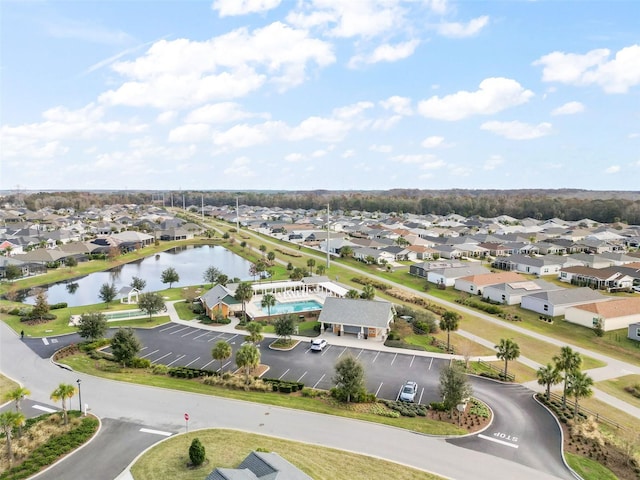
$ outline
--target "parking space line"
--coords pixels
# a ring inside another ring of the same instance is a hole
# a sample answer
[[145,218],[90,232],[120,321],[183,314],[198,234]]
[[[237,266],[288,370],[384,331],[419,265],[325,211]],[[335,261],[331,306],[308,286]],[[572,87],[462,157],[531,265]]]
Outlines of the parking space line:
[[169,335],[173,335],[177,333],[179,333],[187,329],[192,328],[188,326],[187,326],[183,328],[170,333],[169,334]]
[[433,362],[433,358],[432,356],[429,364],[428,370],[430,370]]
[[376,355],[372,361],[372,363],[376,363],[375,362],[378,357],[380,353],[380,351],[378,351]]
[[291,369],[287,369],[280,377],[278,377],[279,380],[283,378],[289,371]]
[[42,342],[45,344],[43,345],[48,345],[49,343],[47,339],[48,338],[43,337],[42,340]]
[[215,359],[208,362],[208,363],[201,367],[202,370],[206,369],[207,365],[208,366],[215,361]]
[[35,404],[37,405],[32,405],[32,408],[49,413],[52,413],[58,411],[56,410],[51,408]]
[[413,355],[410,363],[409,368],[411,368],[415,359],[415,355]]
[[145,351],[143,350],[147,349],[146,345],[145,347],[143,347],[139,350],[141,351]]
[[331,345],[327,345],[327,347],[324,347],[326,348],[322,351],[321,355],[324,355],[331,347]]
[[192,361],[185,365],[185,367],[188,367],[195,362],[201,358],[199,357],[196,358],[196,359]]
[[326,374],[323,374],[318,381],[314,384],[313,388],[315,389],[320,382],[322,381]]
[[363,352],[364,350],[365,349],[361,349],[361,350],[356,357],[357,360]]
[[198,329],[194,329],[194,330],[183,335],[180,337],[185,337],[190,335],[199,331]]
[[394,357],[391,362],[391,364],[392,366],[395,361],[395,358],[396,360],[398,354],[396,353],[394,356]]
[[153,351],[142,356],[141,357],[141,358],[145,358],[159,351],[159,349],[157,349]]
[[160,330],[160,332],[168,331],[169,330],[179,327],[179,325],[177,324],[173,324]]
[[376,391],[375,396],[377,397],[380,390],[383,384],[383,382],[381,382],[377,390]]
[[181,355],[181,356],[176,358],[175,360],[168,364],[167,363],[167,367],[171,366],[172,365],[186,356],[187,355]]
[[338,355],[338,358],[340,358],[344,353],[347,349],[347,347],[345,347],[342,352]]
[[223,366],[219,368],[215,371],[218,372],[224,370],[224,368],[228,366],[231,362],[230,361],[222,365]]
[[304,353],[306,354],[310,352],[311,350],[310,346],[309,348],[306,349]]
[[194,340],[206,335],[207,335],[211,332],[206,332],[204,333],[203,333],[199,335],[196,337],[194,337]]
[[395,400],[398,401],[399,401],[400,395],[402,391],[403,386],[401,386],[398,392]]
[[172,352],[170,352],[157,359],[156,360],[152,360],[152,363],[155,363],[159,361],[172,354]]
[[227,340],[229,342],[233,339],[237,337],[239,335],[237,334],[234,335]]
[[224,336],[224,333],[220,333],[216,336],[215,336],[208,340],[208,342],[210,342],[216,339],[222,337],[220,336]]
[[147,433],[152,434],[169,437],[169,436],[174,435],[170,432],[168,432],[150,429],[145,428],[141,428],[139,431],[143,433]]
[[297,381],[298,382],[300,382],[302,379],[307,373],[307,371],[305,371],[302,375]]
[[424,386],[421,391],[420,396],[418,402],[418,403],[422,403],[422,400],[424,392]]

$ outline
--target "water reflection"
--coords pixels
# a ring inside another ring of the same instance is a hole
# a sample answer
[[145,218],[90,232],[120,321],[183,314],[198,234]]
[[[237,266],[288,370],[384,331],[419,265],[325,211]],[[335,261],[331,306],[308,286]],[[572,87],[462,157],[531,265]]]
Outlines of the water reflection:
[[[179,282],[174,282],[172,287],[184,287],[194,285],[202,285],[206,288],[210,287],[203,278],[206,269],[214,265],[230,278],[250,279],[249,272],[250,262],[220,246],[186,246],[164,252],[114,268],[108,271],[98,272],[44,287],[49,304],[65,302],[70,306],[88,305],[101,302],[99,295],[100,287],[104,284],[114,284],[117,291],[131,284],[134,276],[146,281],[145,291],[155,291],[167,289],[168,285],[161,282],[161,272],[170,267],[174,268],[180,277]],[[35,304],[35,292],[21,291],[19,301],[30,304]]]

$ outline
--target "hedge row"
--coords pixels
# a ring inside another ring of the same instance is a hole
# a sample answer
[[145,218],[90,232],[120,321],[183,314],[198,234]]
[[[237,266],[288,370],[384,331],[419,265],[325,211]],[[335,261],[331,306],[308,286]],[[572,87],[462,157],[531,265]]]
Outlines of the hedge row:
[[456,302],[475,309],[480,310],[493,315],[504,314],[503,310],[499,307],[495,305],[485,303],[468,298],[464,299],[460,298],[461,299],[456,299]]
[[401,416],[410,417],[422,416],[422,417],[426,416],[429,409],[428,406],[416,403],[410,403],[397,401],[385,400],[381,400],[386,406],[394,411],[397,411]]
[[206,370],[184,367],[172,367],[174,368],[169,368],[167,372],[169,376],[173,377],[182,378],[189,378],[187,379],[202,377],[209,377],[214,375],[216,373],[212,370]]
[[262,381],[272,385],[272,392],[290,393],[300,391],[302,391],[304,387],[304,383],[300,382],[295,382],[285,381],[278,379],[267,378]]
[[382,282],[376,281],[366,277],[355,277],[350,280],[356,283],[363,285],[367,285],[369,284],[373,286],[373,287],[377,289],[385,292],[391,288],[389,285]]
[[[54,463],[61,457],[76,449],[90,439],[97,429],[99,424],[97,419],[93,417],[84,417],[80,425],[73,429],[60,435],[50,438],[47,442],[36,448],[24,462],[0,474],[0,480],[18,480],[28,478],[46,467]],[[44,415],[37,418],[42,419],[50,415]],[[73,416],[72,412],[68,412],[70,416]]]

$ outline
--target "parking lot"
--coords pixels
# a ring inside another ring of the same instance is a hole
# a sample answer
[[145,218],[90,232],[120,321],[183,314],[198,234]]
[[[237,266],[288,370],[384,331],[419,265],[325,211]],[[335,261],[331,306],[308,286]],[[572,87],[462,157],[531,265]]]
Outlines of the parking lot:
[[[412,380],[418,383],[417,402],[426,403],[441,400],[438,390],[440,369],[446,360],[423,357],[410,354],[391,353],[331,345],[331,343],[321,352],[310,351],[310,342],[299,343],[292,351],[281,351],[271,350],[268,346],[274,339],[263,339],[259,346],[261,353],[261,363],[269,366],[269,371],[265,373],[265,377],[304,382],[309,387],[328,389],[333,386],[334,366],[341,357],[350,354],[364,365],[367,389],[381,398],[396,399],[405,380]],[[217,341],[225,340],[231,344],[234,353],[244,342],[244,331],[237,334],[215,332],[178,324],[171,324],[151,330],[139,330],[137,333],[144,347],[139,356],[149,359],[153,363],[161,363],[172,367],[179,366],[202,369],[219,370],[220,364],[211,358],[211,350]],[[223,370],[235,370],[235,360],[233,355],[223,366]]]

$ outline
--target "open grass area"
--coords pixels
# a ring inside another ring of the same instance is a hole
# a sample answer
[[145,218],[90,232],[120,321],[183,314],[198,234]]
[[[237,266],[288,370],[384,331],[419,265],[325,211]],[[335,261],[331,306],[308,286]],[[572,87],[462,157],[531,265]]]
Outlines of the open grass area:
[[[199,431],[170,438],[151,449],[140,458],[132,468],[131,472],[135,480],[155,480],[161,478],[170,478],[174,480],[200,480],[217,467],[236,468],[250,452],[259,449],[277,453],[311,477],[317,480],[348,480],[357,479],[380,480],[392,478],[396,480],[436,480],[442,477],[388,461],[335,449],[285,440],[273,437],[230,430],[216,429]],[[202,467],[193,469],[186,466],[189,461],[188,448],[194,438],[198,438],[204,446],[208,463]]]
[[[628,429],[636,432],[640,432],[640,418],[632,416],[625,412],[614,407],[595,398],[592,397],[580,399],[579,403],[581,412],[583,408],[599,414],[607,419],[616,423]],[[615,428],[612,428],[613,435],[617,434]]]
[[594,385],[599,389],[632,405],[640,409],[640,398],[636,397],[624,389],[627,387],[631,387],[636,385],[640,385],[640,375],[627,375],[620,377],[611,379],[604,381],[598,382]]
[[585,480],[617,480],[618,478],[612,471],[595,461],[582,456],[570,453],[566,453],[565,456],[567,462],[573,470],[577,473]]
[[0,374],[0,405],[6,402],[5,398],[8,393],[13,390],[19,387],[19,384],[8,378]]
[[255,392],[240,390],[233,390],[204,384],[194,379],[190,380],[177,378],[161,375],[154,375],[143,369],[120,368],[112,362],[108,362],[108,366],[101,367],[106,361],[96,361],[83,354],[79,354],[63,358],[62,362],[70,366],[75,371],[109,379],[195,393],[205,394],[272,405],[352,418],[403,428],[421,433],[437,435],[459,435],[467,432],[449,423],[435,421],[422,417],[409,417],[391,418],[369,413],[363,413],[349,409],[349,405],[343,406],[321,401],[317,399],[299,396],[268,392]]
[[[514,374],[516,383],[522,383],[537,379],[536,378],[536,371],[533,369],[517,361],[510,361],[508,364],[508,374]],[[469,362],[469,366],[472,372],[478,374],[489,371],[491,370],[477,362]],[[491,365],[498,369],[498,371],[492,370],[495,373],[501,373],[504,369],[504,361],[495,361],[491,362],[484,362]]]

